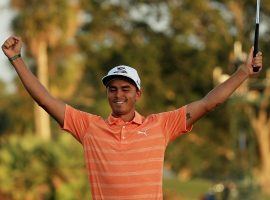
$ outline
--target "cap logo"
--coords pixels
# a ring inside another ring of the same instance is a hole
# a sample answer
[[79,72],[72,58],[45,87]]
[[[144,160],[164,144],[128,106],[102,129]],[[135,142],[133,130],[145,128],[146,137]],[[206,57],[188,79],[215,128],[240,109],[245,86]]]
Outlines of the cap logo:
[[127,72],[125,68],[126,67],[117,67],[117,71],[113,72],[114,73],[116,74],[121,73],[126,73],[127,75]]
[[140,85],[141,85],[140,79],[136,70],[136,69],[133,68],[128,66],[122,65],[118,66],[117,66],[111,69],[106,76],[105,75],[102,79],[103,84],[107,87],[108,82],[117,76],[122,76],[131,79],[134,83],[137,88],[140,89]]

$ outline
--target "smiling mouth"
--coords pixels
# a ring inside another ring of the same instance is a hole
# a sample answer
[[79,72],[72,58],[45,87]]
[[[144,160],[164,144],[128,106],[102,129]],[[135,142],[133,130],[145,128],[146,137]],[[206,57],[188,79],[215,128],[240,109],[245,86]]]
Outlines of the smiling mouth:
[[126,103],[127,100],[118,101],[120,100],[115,100],[114,103],[118,105],[122,105],[122,104]]
[[122,101],[120,102],[114,102],[117,104],[123,104],[125,102]]

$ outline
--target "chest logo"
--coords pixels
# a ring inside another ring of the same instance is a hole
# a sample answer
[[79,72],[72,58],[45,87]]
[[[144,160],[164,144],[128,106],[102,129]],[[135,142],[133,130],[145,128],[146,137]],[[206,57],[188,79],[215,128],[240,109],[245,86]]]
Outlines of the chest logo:
[[148,136],[147,130],[149,129],[145,130],[137,131],[137,134],[142,135]]

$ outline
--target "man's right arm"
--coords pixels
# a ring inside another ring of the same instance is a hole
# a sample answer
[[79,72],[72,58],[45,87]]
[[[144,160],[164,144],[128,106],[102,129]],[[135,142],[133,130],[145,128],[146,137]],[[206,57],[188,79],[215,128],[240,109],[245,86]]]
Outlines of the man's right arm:
[[[11,62],[15,69],[17,73],[25,88],[31,96],[37,103],[40,106],[58,122],[60,126],[63,126],[64,121],[65,107],[65,103],[51,96],[47,90],[32,73],[27,67],[22,58],[20,57],[19,57],[12,61]],[[21,39],[17,37],[13,36],[9,38],[8,38],[2,46],[2,49],[5,54],[8,58],[11,58],[19,54],[20,54],[22,45]]]

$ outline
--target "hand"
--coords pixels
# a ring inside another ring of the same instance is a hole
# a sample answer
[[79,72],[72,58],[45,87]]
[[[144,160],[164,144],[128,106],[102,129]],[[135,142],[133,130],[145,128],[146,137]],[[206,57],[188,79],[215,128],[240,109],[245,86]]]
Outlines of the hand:
[[14,36],[9,37],[7,40],[6,40],[2,46],[2,49],[5,55],[9,58],[10,58],[16,55],[21,53],[22,43],[21,38]]
[[[250,50],[250,52],[247,60],[245,65],[240,67],[242,68],[241,69],[249,76],[253,76],[258,74],[262,69],[263,65],[262,63],[263,59],[262,52],[258,52],[256,55],[256,57],[253,57],[253,53],[254,49],[253,46]],[[258,72],[254,72],[253,70],[253,66],[259,67],[259,68]]]

